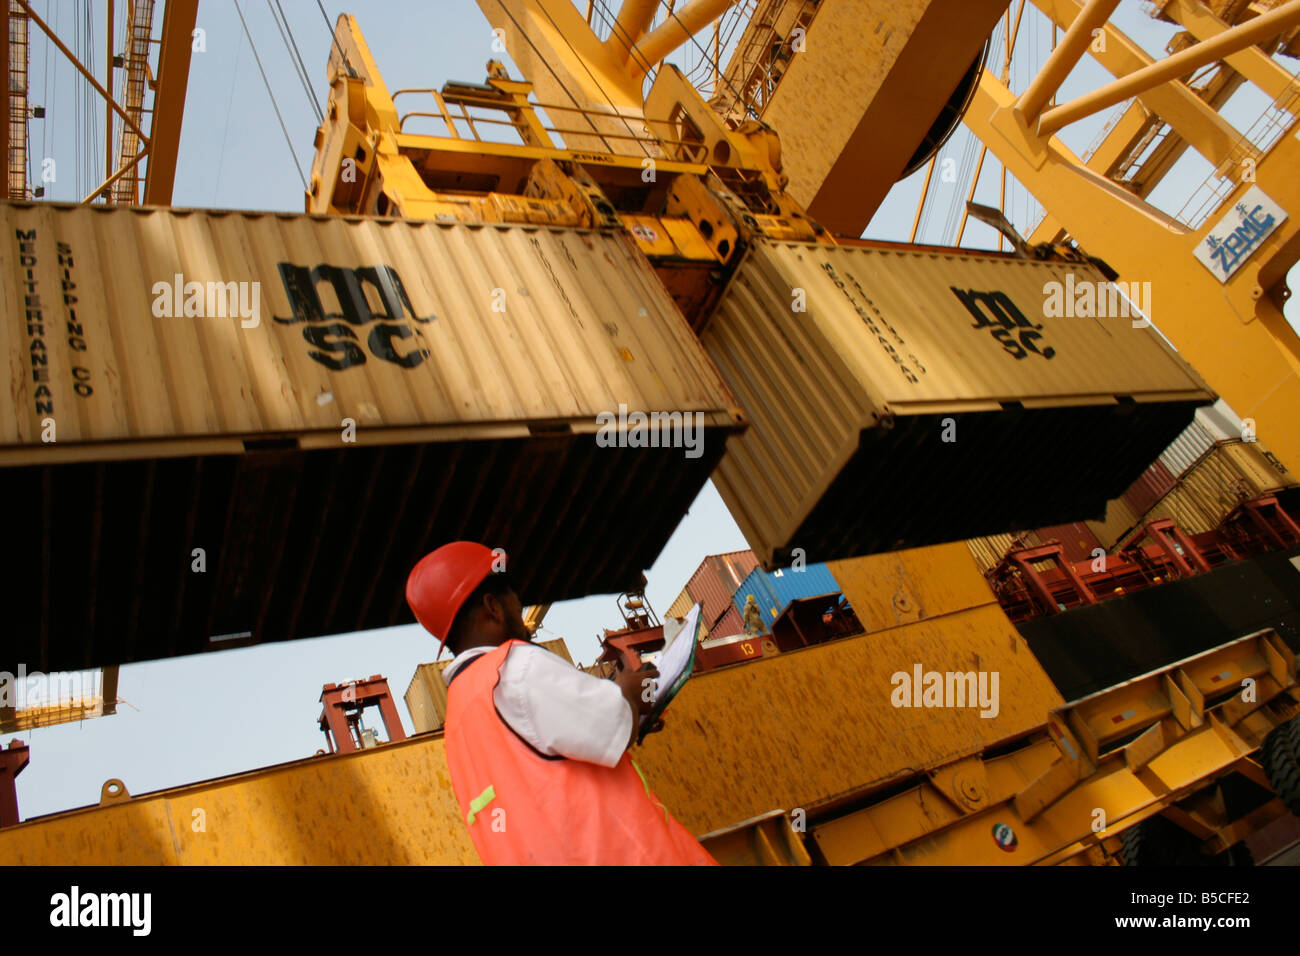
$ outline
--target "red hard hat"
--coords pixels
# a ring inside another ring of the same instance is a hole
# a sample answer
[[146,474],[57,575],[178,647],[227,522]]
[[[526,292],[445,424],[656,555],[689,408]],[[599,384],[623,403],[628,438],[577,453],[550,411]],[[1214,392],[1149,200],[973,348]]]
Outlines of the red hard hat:
[[468,597],[494,570],[494,562],[506,557],[503,551],[494,551],[479,543],[466,541],[455,541],[440,547],[422,558],[411,571],[406,586],[406,599],[418,622],[440,641],[440,654],[457,614]]

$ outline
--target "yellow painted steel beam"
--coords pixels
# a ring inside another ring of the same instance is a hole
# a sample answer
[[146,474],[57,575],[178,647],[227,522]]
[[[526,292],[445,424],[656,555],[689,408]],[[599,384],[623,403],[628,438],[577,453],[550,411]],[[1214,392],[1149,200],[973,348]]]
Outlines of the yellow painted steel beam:
[[1069,124],[1163,83],[1176,80],[1196,69],[1269,38],[1300,22],[1300,0],[1291,2],[1114,81],[1100,88],[1044,113],[1039,118],[1037,128],[1040,135],[1049,135]]
[[533,83],[539,101],[603,112],[607,118],[590,118],[583,124],[591,126],[591,135],[568,134],[565,138],[567,148],[629,155],[646,156],[645,146],[624,140],[602,138],[601,133],[630,133],[640,128],[642,113],[641,83],[632,76],[627,67],[595,33],[571,0],[477,0],[479,7],[523,76]]
[[1083,248],[1103,257],[1125,281],[1152,282],[1152,320],[1185,358],[1241,416],[1254,419],[1260,435],[1283,461],[1300,461],[1300,435],[1294,427],[1295,408],[1300,407],[1300,339],[1283,318],[1278,297],[1288,269],[1300,256],[1300,183],[1293,171],[1300,166],[1300,141],[1293,135],[1284,135],[1253,169],[1255,182],[1239,182],[1219,207],[1226,210],[1254,185],[1287,211],[1288,216],[1226,283],[1222,283],[1193,257],[1222,212],[1215,212],[1197,230],[1188,229],[1085,166],[1057,137],[1039,137],[1017,120],[1009,90],[985,73],[964,119],[968,126]]
[[[1228,163],[1240,160],[1241,134],[1209,104],[1180,81],[1154,87],[1139,94],[1138,99],[1153,113],[1160,117],[1217,169]],[[1116,77],[1128,76],[1150,66],[1155,62],[1132,40],[1111,23],[1101,26],[1105,42],[1100,49],[1092,48],[1092,55],[1102,67]],[[1080,0],[1034,0],[1035,5],[1058,25],[1068,26],[1077,21],[1084,7]]]
[[[890,863],[917,865],[1061,863],[1098,848],[1103,840],[1197,792],[1228,771],[1238,769],[1271,730],[1298,711],[1294,655],[1272,631],[1250,635],[1157,672],[1101,692],[1049,714],[1048,733],[1033,738],[1022,748],[987,761],[972,757],[928,769],[915,786],[859,810],[815,824],[810,833],[823,858],[831,864]],[[1244,675],[1256,678],[1258,695],[1249,702],[1234,698],[1207,714],[1203,698],[1226,682],[1235,687]],[[1232,837],[1246,826],[1224,819],[1201,834],[1205,839],[1220,831]],[[1145,728],[1144,732],[1121,748],[1114,742]]]
[[1017,100],[1015,108],[1029,123],[1037,118],[1065,79],[1077,64],[1093,41],[1093,32],[1104,26],[1120,0],[1089,0],[1072,22],[1039,71]]
[[[1059,693],[997,604],[963,542],[831,563],[829,567],[868,634],[694,676],[675,699],[664,732],[647,738],[637,757],[658,797],[694,832],[714,830],[777,807],[808,809],[835,803],[891,781],[1041,730],[1044,714],[1063,703]],[[977,707],[940,710],[893,706],[894,674],[911,673],[917,663],[927,671],[997,671],[1001,690],[999,714],[982,718]]]
[[632,52],[630,60],[636,75],[642,76],[674,51],[688,42],[692,36],[720,17],[737,0],[691,0],[687,4],[670,16],[658,27],[641,39]]
[[[666,730],[649,738],[636,757],[655,791],[678,819],[697,834],[717,830],[780,808],[824,806],[873,785],[1040,730],[1042,715],[1063,701],[996,604],[964,545],[959,543],[835,564],[835,573],[870,634],[696,676],[675,700]],[[237,776],[43,818],[0,831],[0,863],[139,864],[179,863],[270,864],[467,863],[476,859],[451,791],[441,736],[422,736],[349,755],[317,757]],[[944,712],[891,706],[891,674],[918,662],[937,670],[981,668],[1000,670],[1004,687],[999,716],[982,719],[976,711]]]
[[143,204],[148,205],[171,205],[191,60],[192,38],[197,16],[198,0],[167,0],[161,37],[158,77],[149,141],[149,158],[146,170]]
[[0,863],[7,865],[327,865],[478,864],[478,859],[452,791],[441,735],[417,737],[346,755],[325,755],[239,775],[132,798],[105,796],[101,806],[61,813],[0,830]]
[[789,177],[788,193],[812,216],[837,235],[859,236],[916,151],[1006,9],[1008,0],[838,0],[821,4],[807,29],[802,52],[794,52],[761,116],[782,138],[784,171]]
[[[1276,101],[1285,95],[1295,81],[1292,75],[1280,64],[1256,46],[1252,45],[1224,56],[1224,62]],[[1203,41],[1211,39],[1227,31],[1229,27],[1208,8],[1197,0],[1176,0],[1163,11],[1197,39]]]
[[[605,44],[614,58],[621,63],[627,63],[631,55],[631,51],[644,36],[652,23],[654,15],[659,5],[659,0],[624,0],[610,34]],[[590,24],[590,15],[586,20]]]

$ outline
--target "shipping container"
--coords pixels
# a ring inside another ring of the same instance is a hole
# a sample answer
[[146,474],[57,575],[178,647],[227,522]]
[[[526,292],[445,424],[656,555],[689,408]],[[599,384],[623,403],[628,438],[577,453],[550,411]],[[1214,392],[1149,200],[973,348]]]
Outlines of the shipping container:
[[1211,405],[1197,410],[1196,421],[1204,430],[1210,434],[1215,442],[1243,440],[1243,422],[1222,398]]
[[1035,535],[1040,543],[1045,544],[1054,540],[1061,543],[1065,560],[1074,563],[1093,560],[1095,550],[1100,548],[1104,549],[1095,532],[1088,524],[1081,522],[1067,524],[1036,529]]
[[415,734],[442,730],[446,717],[447,685],[442,673],[452,660],[418,664],[404,697],[412,722]]
[[717,620],[704,637],[705,642],[745,633],[744,621],[734,607],[729,607],[725,613]]
[[[453,659],[418,665],[404,697],[416,734],[441,730],[445,722],[447,702],[447,685],[443,673]],[[574,663],[563,638],[533,642],[561,657],[572,665]]]
[[5,578],[14,658],[48,670],[120,663],[257,642],[354,631],[410,621],[403,584],[417,558],[445,541],[469,537],[506,550],[525,605],[634,588],[700,490],[742,417],[724,382],[646,261],[622,233],[294,215],[9,203],[0,206],[0,274],[4,275],[0,345],[7,355],[0,398],[0,489],[11,504],[10,545],[29,554]]
[[1131,531],[1141,523],[1141,516],[1137,515],[1128,503],[1121,498],[1116,498],[1106,503],[1105,515],[1102,520],[1084,522],[1096,536],[1102,547],[1110,551]]
[[887,249],[758,241],[746,252],[701,339],[751,419],[749,431],[732,439],[713,481],[763,564],[770,569],[790,563],[795,547],[824,560],[998,533],[1009,529],[1100,518],[1107,499],[1118,497],[1191,421],[1195,408],[1215,400],[1207,386],[1151,328],[1136,328],[1128,315],[1104,319],[1057,316],[1045,291],[1053,281],[1063,289],[1105,281],[1092,267],[961,251]]
[[1018,537],[1010,532],[1001,534],[969,539],[966,543],[981,572],[987,572],[1000,563],[1002,559],[1013,546]]
[[1166,494],[1175,486],[1176,480],[1163,463],[1157,460],[1147,468],[1122,496],[1124,500],[1136,514],[1141,515],[1148,511]]
[[760,609],[764,625],[768,630],[792,600],[840,593],[840,587],[826,564],[810,564],[799,570],[786,568],[771,572],[756,566],[733,596],[733,604],[743,618],[748,595],[753,594]]
[[722,554],[706,556],[686,585],[686,590],[696,602],[702,605],[701,620],[706,629],[710,629],[732,604],[732,596],[748,575],[757,565],[757,558],[752,551],[739,551]]
[[[1199,533],[1215,529],[1243,501],[1297,486],[1294,478],[1260,442],[1225,441],[1217,443],[1187,472],[1179,478],[1174,488],[1142,518],[1141,524],[1165,518],[1171,519],[1186,533]],[[1137,534],[1128,536],[1126,543]]]
[[666,613],[667,618],[683,619],[696,602],[689,592],[684,587],[677,597],[669,607]]
[[1162,463],[1173,477],[1177,478],[1184,474],[1208,453],[1218,439],[1215,433],[1208,428],[1202,419],[1198,417],[1181,433],[1173,440],[1166,450],[1161,453],[1158,460]]

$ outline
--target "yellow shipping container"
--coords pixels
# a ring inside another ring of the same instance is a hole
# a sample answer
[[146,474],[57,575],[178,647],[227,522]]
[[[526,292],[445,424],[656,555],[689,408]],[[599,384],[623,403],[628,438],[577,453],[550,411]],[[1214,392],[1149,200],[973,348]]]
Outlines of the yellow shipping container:
[[1076,304],[1072,291],[1092,285],[1106,298],[1104,278],[1091,267],[969,252],[759,242],[748,252],[701,339],[751,418],[751,429],[733,438],[713,480],[751,544],[769,568],[787,563],[798,547],[811,559],[822,560],[1097,517],[1189,422],[1195,408],[1215,398],[1201,379],[1149,328],[1135,328],[1129,315],[1099,318],[1055,314]]
[[[1142,519],[1142,523],[1169,518],[1187,533],[1199,533],[1215,529],[1244,500],[1279,491],[1297,485],[1294,477],[1262,444],[1255,442],[1226,441],[1218,443],[1181,477],[1176,485]],[[1137,534],[1127,537],[1130,542]]]
[[727,387],[634,242],[622,233],[331,217],[0,203],[4,366],[0,382],[0,490],[19,508],[8,540],[37,549],[4,583],[18,659],[47,671],[119,663],[269,640],[353,631],[410,621],[403,595],[406,574],[421,554],[450,539],[473,538],[506,549],[525,604],[635,587],[744,421]]
[[[447,702],[447,686],[443,673],[452,660],[451,659],[418,665],[404,697],[416,734],[441,730],[445,722]],[[564,639],[556,639],[534,642],[561,657],[570,663],[574,664]]]

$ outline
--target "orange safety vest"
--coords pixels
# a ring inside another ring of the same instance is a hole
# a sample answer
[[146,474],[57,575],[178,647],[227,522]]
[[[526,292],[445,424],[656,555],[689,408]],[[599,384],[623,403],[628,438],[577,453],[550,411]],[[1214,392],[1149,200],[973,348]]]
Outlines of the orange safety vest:
[[578,760],[540,754],[500,717],[492,697],[511,646],[527,642],[509,641],[466,665],[455,675],[448,691],[445,746],[454,791],[481,860],[487,865],[717,865],[714,859],[655,797],[626,751],[613,769]]

